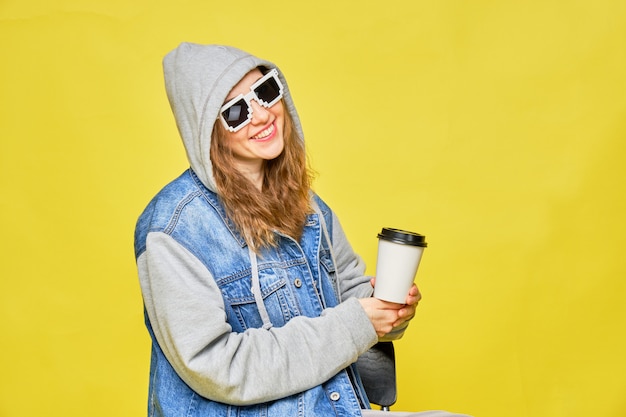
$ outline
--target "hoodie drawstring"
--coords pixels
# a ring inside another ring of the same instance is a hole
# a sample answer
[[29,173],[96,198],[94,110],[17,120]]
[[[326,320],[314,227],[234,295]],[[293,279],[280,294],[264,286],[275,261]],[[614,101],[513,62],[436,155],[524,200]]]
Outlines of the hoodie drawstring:
[[329,233],[327,227],[324,217],[317,203],[314,199],[311,199],[312,204],[315,212],[318,214],[324,237],[328,245],[331,257],[331,260],[335,269],[335,274],[334,287],[337,298],[339,302],[343,301],[341,291],[339,285],[339,273],[335,256]]
[[260,286],[260,282],[257,259],[256,253],[252,249],[249,245],[248,247],[251,264],[252,280],[252,290],[255,300],[258,309],[263,323],[263,328],[267,330],[273,326],[266,308],[265,304],[264,304]]
[[[258,267],[257,256],[250,246],[248,246],[250,260],[251,264],[252,282],[252,292],[263,323],[262,327],[265,329],[269,329],[273,326],[270,319],[267,309],[264,303],[260,286],[260,281]],[[314,210],[318,215],[324,238],[328,245],[332,262],[335,268],[334,290],[340,303],[341,301],[341,291],[339,287],[339,272],[337,268],[337,264],[331,240],[325,220],[325,219],[317,203],[312,199],[312,203]]]

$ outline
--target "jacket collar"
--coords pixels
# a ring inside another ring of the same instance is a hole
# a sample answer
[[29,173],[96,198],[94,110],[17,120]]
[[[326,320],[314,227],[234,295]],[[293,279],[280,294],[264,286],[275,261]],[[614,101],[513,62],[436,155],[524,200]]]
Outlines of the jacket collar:
[[227,215],[221,203],[220,203],[218,195],[214,192],[208,189],[202,182],[196,173],[190,167],[188,172],[200,191],[201,191],[203,195],[220,216],[233,237],[243,249],[247,245],[245,240],[232,221]]

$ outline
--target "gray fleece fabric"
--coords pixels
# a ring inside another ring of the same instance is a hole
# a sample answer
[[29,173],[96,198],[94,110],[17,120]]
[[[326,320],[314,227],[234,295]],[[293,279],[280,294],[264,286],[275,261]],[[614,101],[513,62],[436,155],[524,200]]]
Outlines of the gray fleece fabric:
[[188,159],[192,168],[206,186],[212,191],[216,191],[210,158],[211,132],[224,102],[231,89],[250,71],[260,66],[277,69],[284,88],[283,99],[286,110],[290,112],[301,138],[304,138],[299,117],[296,110],[284,75],[273,63],[258,58],[236,48],[218,45],[200,45],[189,43],[184,43],[164,57],[163,64],[166,90],[187,154]]
[[[340,276],[340,291],[344,300],[339,306],[325,310],[321,316],[316,318],[296,317],[280,328],[250,329],[242,333],[234,333],[227,321],[222,295],[211,274],[203,264],[169,235],[159,232],[148,233],[145,251],[137,259],[140,283],[147,313],[159,344],[169,361],[184,381],[199,394],[212,400],[235,405],[249,405],[278,399],[303,391],[325,382],[377,342],[376,332],[356,298],[371,296],[372,291],[363,262],[354,254],[337,219],[333,218],[333,247]],[[209,46],[184,43],[166,56],[163,62],[167,94],[192,168],[207,187],[215,192],[209,149],[212,129],[224,101],[233,86],[251,70],[259,66],[277,69],[284,87],[284,103],[303,139],[302,130],[284,75],[275,65],[234,48],[223,46]]]
[[[243,333],[233,333],[226,319],[225,309],[220,291],[206,267],[184,248],[165,233],[150,233],[148,237],[147,251],[138,258],[139,275],[146,308],[157,339],[166,356],[183,380],[202,396],[220,402],[237,405],[255,404],[282,398],[319,385],[353,362],[377,341],[377,336],[366,314],[355,297],[369,296],[368,282],[363,282],[363,273],[357,273],[360,266],[356,264],[353,272],[347,271],[341,283],[344,296],[348,299],[334,308],[326,309],[319,318],[295,317],[282,327],[268,329],[249,329]],[[337,247],[338,258],[342,257],[344,250]]]

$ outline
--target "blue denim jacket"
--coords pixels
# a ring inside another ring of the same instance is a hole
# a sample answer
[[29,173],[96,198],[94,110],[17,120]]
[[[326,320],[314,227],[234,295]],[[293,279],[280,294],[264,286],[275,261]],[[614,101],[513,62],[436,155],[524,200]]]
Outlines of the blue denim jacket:
[[[260,328],[263,324],[251,287],[250,258],[245,242],[228,219],[216,195],[205,187],[192,170],[188,170],[159,193],[139,218],[135,234],[135,253],[138,258],[146,249],[145,244],[148,232],[163,232],[170,235],[203,263],[214,278],[222,293],[228,321],[234,332],[243,332],[251,328]],[[165,356],[153,332],[150,320],[146,313],[146,325],[152,338],[148,414],[152,416],[182,417],[209,416],[265,416],[269,417],[302,416],[361,416],[361,408],[369,408],[369,403],[354,365],[348,367],[323,384],[292,396],[267,403],[247,406],[235,406],[212,401],[199,395],[182,380]],[[318,214],[308,216],[300,243],[281,235],[278,248],[262,250],[258,258],[258,271],[263,302],[273,326],[280,327],[296,316],[318,317],[326,307],[336,306],[339,302],[336,290],[335,271],[328,242],[324,237]],[[332,214],[328,206],[318,197],[314,196],[327,226],[332,237]]]

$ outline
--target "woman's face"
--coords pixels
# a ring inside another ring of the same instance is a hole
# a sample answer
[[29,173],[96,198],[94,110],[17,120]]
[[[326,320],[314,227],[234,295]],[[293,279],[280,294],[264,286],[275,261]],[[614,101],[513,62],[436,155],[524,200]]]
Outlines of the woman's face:
[[[243,172],[259,172],[265,160],[270,160],[276,158],[282,153],[284,146],[284,106],[281,100],[269,108],[262,107],[257,101],[251,100],[251,106],[253,111],[251,122],[235,133],[226,131],[226,144],[232,151],[238,169]],[[250,86],[263,76],[260,70],[255,69],[242,78],[238,84],[233,87],[225,101],[226,102],[240,94],[250,93]]]

